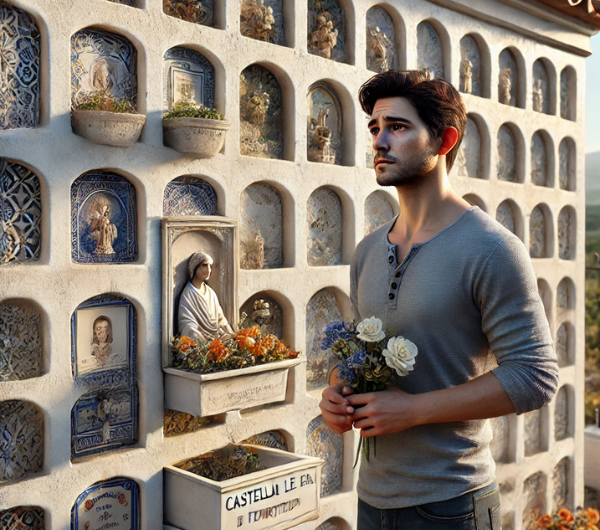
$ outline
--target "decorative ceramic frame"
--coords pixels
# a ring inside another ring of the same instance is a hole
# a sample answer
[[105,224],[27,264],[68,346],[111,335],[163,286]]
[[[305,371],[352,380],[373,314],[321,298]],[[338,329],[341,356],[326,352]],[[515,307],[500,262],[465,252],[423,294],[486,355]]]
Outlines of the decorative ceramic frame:
[[177,178],[169,182],[165,188],[163,196],[163,215],[166,217],[178,217],[183,214],[178,213],[181,209],[181,204],[185,202],[185,207],[188,212],[186,215],[192,215],[203,216],[212,215],[216,216],[218,213],[218,200],[216,192],[211,184],[202,178],[191,175],[186,175]]
[[164,54],[165,66],[165,108],[170,110],[175,102],[173,95],[173,89],[175,85],[175,77],[177,73],[183,74],[194,78],[198,78],[199,84],[200,97],[193,98],[196,103],[202,104],[206,107],[210,108],[214,107],[215,78],[214,73],[214,68],[210,61],[200,53],[194,50],[179,46],[170,49]]

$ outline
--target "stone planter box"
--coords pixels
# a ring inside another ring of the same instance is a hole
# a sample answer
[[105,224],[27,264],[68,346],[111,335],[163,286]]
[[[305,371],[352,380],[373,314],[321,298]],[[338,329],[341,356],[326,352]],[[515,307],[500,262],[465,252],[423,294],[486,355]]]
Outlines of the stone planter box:
[[164,144],[184,154],[190,155],[199,158],[208,158],[212,157],[220,151],[224,144],[226,131],[229,129],[230,125],[228,121],[198,118],[176,118],[172,119],[163,120],[163,136]]
[[[184,530],[234,530],[238,528],[245,530],[284,530],[318,517],[322,459],[300,455],[262,446],[248,445],[256,450],[264,470],[220,482],[211,480],[173,466],[165,466],[164,471],[164,511],[165,523]],[[231,444],[222,450],[230,454],[236,446]]]
[[234,410],[240,410],[285,400],[289,369],[303,361],[299,359],[290,359],[258,366],[209,374],[198,374],[187,372],[170,367],[163,368],[165,375],[164,383],[165,391],[165,408],[180,411],[199,417],[208,416]]
[[92,143],[121,147],[129,147],[136,143],[140,136],[147,117],[142,114],[120,113],[103,111],[83,110],[74,110],[71,115],[72,119],[72,126],[75,133],[85,138]]

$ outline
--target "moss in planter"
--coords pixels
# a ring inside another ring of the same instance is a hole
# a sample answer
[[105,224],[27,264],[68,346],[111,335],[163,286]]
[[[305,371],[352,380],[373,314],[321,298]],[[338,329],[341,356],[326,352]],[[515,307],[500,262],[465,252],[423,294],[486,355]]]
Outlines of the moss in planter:
[[225,450],[212,451],[191,459],[175,464],[176,467],[215,481],[222,481],[227,480],[265,469],[267,468],[260,465],[259,458],[253,449],[247,447],[239,446],[228,456]]
[[77,105],[76,110],[106,111],[108,112],[137,114],[136,109],[126,97],[118,99],[106,94],[102,92],[96,92],[89,96],[81,103]]
[[224,115],[217,112],[216,109],[211,109],[200,104],[197,104],[193,102],[179,101],[173,105],[173,109],[163,115],[163,120],[178,118],[200,118],[218,120],[225,120]]
[[195,432],[208,425],[214,420],[214,416],[198,417],[182,412],[168,409],[164,409],[164,422],[163,431],[165,437],[171,437],[183,434]]

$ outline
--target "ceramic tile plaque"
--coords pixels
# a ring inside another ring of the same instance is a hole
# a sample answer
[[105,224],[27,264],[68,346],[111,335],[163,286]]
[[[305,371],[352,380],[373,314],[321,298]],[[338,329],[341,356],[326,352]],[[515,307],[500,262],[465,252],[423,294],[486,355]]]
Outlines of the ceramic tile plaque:
[[71,223],[72,261],[79,263],[127,263],[137,260],[137,239],[136,198],[135,189],[127,179],[115,173],[105,171],[91,171],[76,179],[71,187]]
[[181,101],[197,103],[210,108],[214,108],[214,92],[215,86],[213,65],[203,55],[193,50],[182,47],[173,47],[165,53],[165,74],[164,85],[166,90],[165,99],[166,97],[165,107],[171,109],[174,103]]
[[182,176],[171,181],[165,188],[163,202],[163,214],[165,217],[198,216],[217,215],[217,196],[213,187],[207,182],[200,178],[192,176]]
[[95,483],[80,494],[72,508],[71,515],[71,530],[138,530],[140,525],[139,516],[139,486],[135,481],[122,477],[117,477],[112,479]]
[[321,471],[321,497],[325,497],[340,491],[342,482],[343,462],[343,440],[341,435],[334,433],[324,422],[321,416],[311,421],[307,429],[307,454],[323,459],[325,463]]
[[0,527],[4,530],[45,530],[44,517],[44,511],[42,508],[31,506],[20,506],[0,511]]

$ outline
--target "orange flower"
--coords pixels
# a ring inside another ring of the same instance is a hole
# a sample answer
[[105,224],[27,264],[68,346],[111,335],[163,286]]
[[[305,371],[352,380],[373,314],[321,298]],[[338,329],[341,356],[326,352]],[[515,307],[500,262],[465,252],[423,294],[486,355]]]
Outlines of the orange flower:
[[257,342],[250,350],[253,356],[256,357],[262,357],[266,354],[261,344],[262,340],[261,342]]
[[287,355],[288,358],[293,359],[297,358],[299,354],[299,352],[298,351],[288,350]]
[[592,508],[588,508],[586,512],[587,518],[588,518],[588,522],[594,525],[596,525],[596,523],[600,522],[600,514],[597,509]]
[[269,351],[270,351],[274,350],[276,345],[277,339],[275,336],[270,334],[263,338],[260,342],[261,346],[265,349]]
[[245,335],[241,335],[237,334],[235,339],[238,346],[241,350],[245,349],[249,349],[250,350],[256,343],[256,341],[251,337]]
[[223,342],[219,339],[215,339],[209,344],[209,348],[208,359],[214,362],[221,362],[229,355],[229,351]]
[[260,331],[259,326],[255,325],[249,328],[245,328],[237,332],[236,337],[240,336],[244,336],[254,338],[260,336]]
[[587,527],[589,530],[599,530],[597,525],[593,524],[592,525]]
[[190,347],[198,345],[197,344],[190,337],[184,336],[182,337],[181,337],[178,345],[178,349],[183,352],[185,353]]
[[565,508],[559,509],[558,516],[562,522],[566,522],[567,523],[571,522],[575,519],[574,518],[572,514],[568,509]]
[[552,524],[552,518],[550,515],[546,514],[539,518],[537,522],[538,526],[544,529],[545,529],[549,528]]

